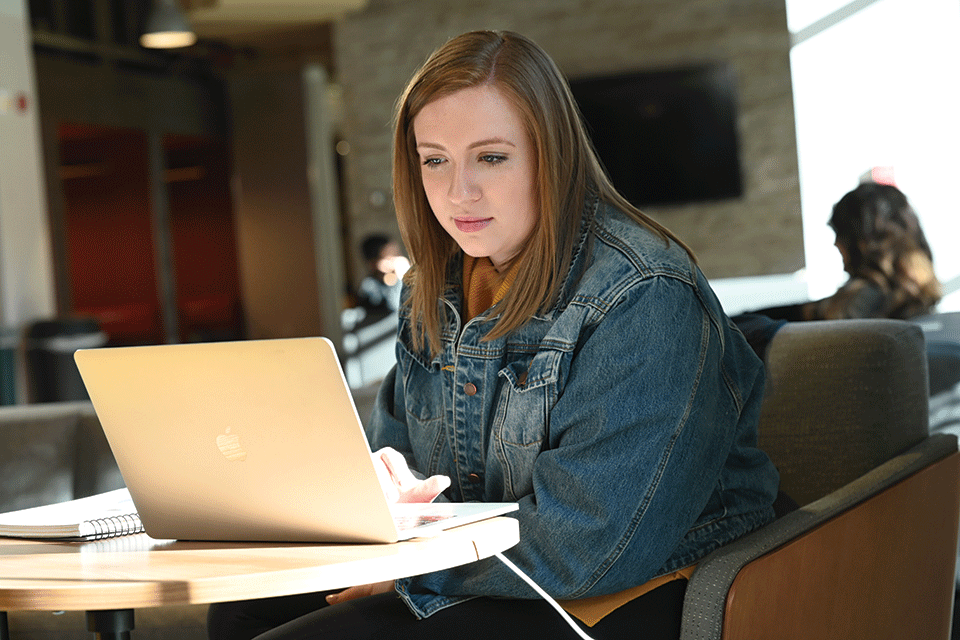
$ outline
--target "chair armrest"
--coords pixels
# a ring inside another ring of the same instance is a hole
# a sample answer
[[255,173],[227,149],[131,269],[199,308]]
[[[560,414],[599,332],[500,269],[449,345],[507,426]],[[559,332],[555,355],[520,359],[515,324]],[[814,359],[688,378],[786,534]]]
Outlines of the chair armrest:
[[4,406],[0,408],[0,512],[33,507],[72,499],[76,449],[78,441],[76,411],[83,404],[70,402]]
[[[941,461],[950,460],[950,466],[943,468],[947,481],[943,489],[951,495],[934,505],[938,510],[933,535],[950,538],[949,566],[944,566],[943,559],[934,559],[948,584],[947,588],[952,592],[953,572],[960,504],[960,488],[956,468],[960,460],[955,436],[937,433],[910,449],[834,492],[710,554],[699,564],[688,585],[684,605],[681,638],[685,640],[719,639],[723,637],[724,623],[729,594],[732,603],[734,582],[749,564],[817,530],[824,530],[823,525],[848,513],[859,510],[859,505]],[[780,576],[784,584],[778,595],[795,601],[801,597],[800,580],[807,577],[792,571]],[[736,598],[736,606],[750,605],[750,596],[740,592]],[[816,584],[814,588],[834,596],[831,584]],[[873,535],[869,527],[864,530],[866,539],[884,537]],[[926,594],[931,585],[924,584],[922,590],[918,584],[916,591]],[[949,602],[945,602],[945,614],[949,626]],[[855,553],[847,553],[846,557],[856,556],[863,549],[857,548]],[[912,549],[919,554],[927,553],[929,549]],[[778,590],[767,581],[763,588]],[[926,498],[913,501],[918,504],[930,502]],[[853,579],[867,581],[861,574]],[[836,554],[850,550],[835,549]],[[901,602],[899,609],[908,609]]]

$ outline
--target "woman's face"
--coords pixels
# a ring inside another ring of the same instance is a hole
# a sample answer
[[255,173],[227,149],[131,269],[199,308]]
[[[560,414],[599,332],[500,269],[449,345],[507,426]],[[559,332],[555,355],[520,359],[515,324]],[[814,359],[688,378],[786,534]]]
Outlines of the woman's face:
[[852,268],[850,251],[846,244],[837,236],[834,243],[842,258],[845,272],[852,273],[850,268]]
[[539,218],[535,184],[536,160],[532,143],[526,133],[519,113],[495,86],[489,84],[462,90],[429,103],[414,117],[413,125],[420,162],[423,188],[434,215],[445,230],[466,254],[475,257],[489,257],[498,270],[502,270],[519,252],[531,234]]

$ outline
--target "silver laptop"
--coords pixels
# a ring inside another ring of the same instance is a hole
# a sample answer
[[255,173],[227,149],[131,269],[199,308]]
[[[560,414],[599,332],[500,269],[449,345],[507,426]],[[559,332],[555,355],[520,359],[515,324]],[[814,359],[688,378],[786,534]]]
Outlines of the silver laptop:
[[322,337],[78,350],[75,355],[76,363],[146,532],[155,539],[320,542],[388,542],[434,534],[441,530],[515,510],[516,503],[434,503],[423,505],[390,505],[382,493],[363,428],[332,343]]

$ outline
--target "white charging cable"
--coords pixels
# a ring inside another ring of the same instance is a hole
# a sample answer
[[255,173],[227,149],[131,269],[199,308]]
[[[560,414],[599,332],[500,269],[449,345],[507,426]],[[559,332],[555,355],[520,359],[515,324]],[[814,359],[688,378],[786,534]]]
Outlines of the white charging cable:
[[584,640],[593,640],[590,636],[585,633],[581,628],[558,603],[528,576],[501,553],[496,553],[495,556],[526,583],[539,595],[547,601],[560,615],[575,632]]

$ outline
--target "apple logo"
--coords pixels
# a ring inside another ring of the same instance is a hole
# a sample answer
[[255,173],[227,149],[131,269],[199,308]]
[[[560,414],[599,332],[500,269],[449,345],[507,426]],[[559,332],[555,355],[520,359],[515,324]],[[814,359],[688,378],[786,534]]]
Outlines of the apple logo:
[[242,461],[246,459],[247,453],[241,446],[239,440],[239,435],[230,433],[231,430],[228,426],[223,434],[217,436],[216,441],[218,447],[223,455],[230,461]]

